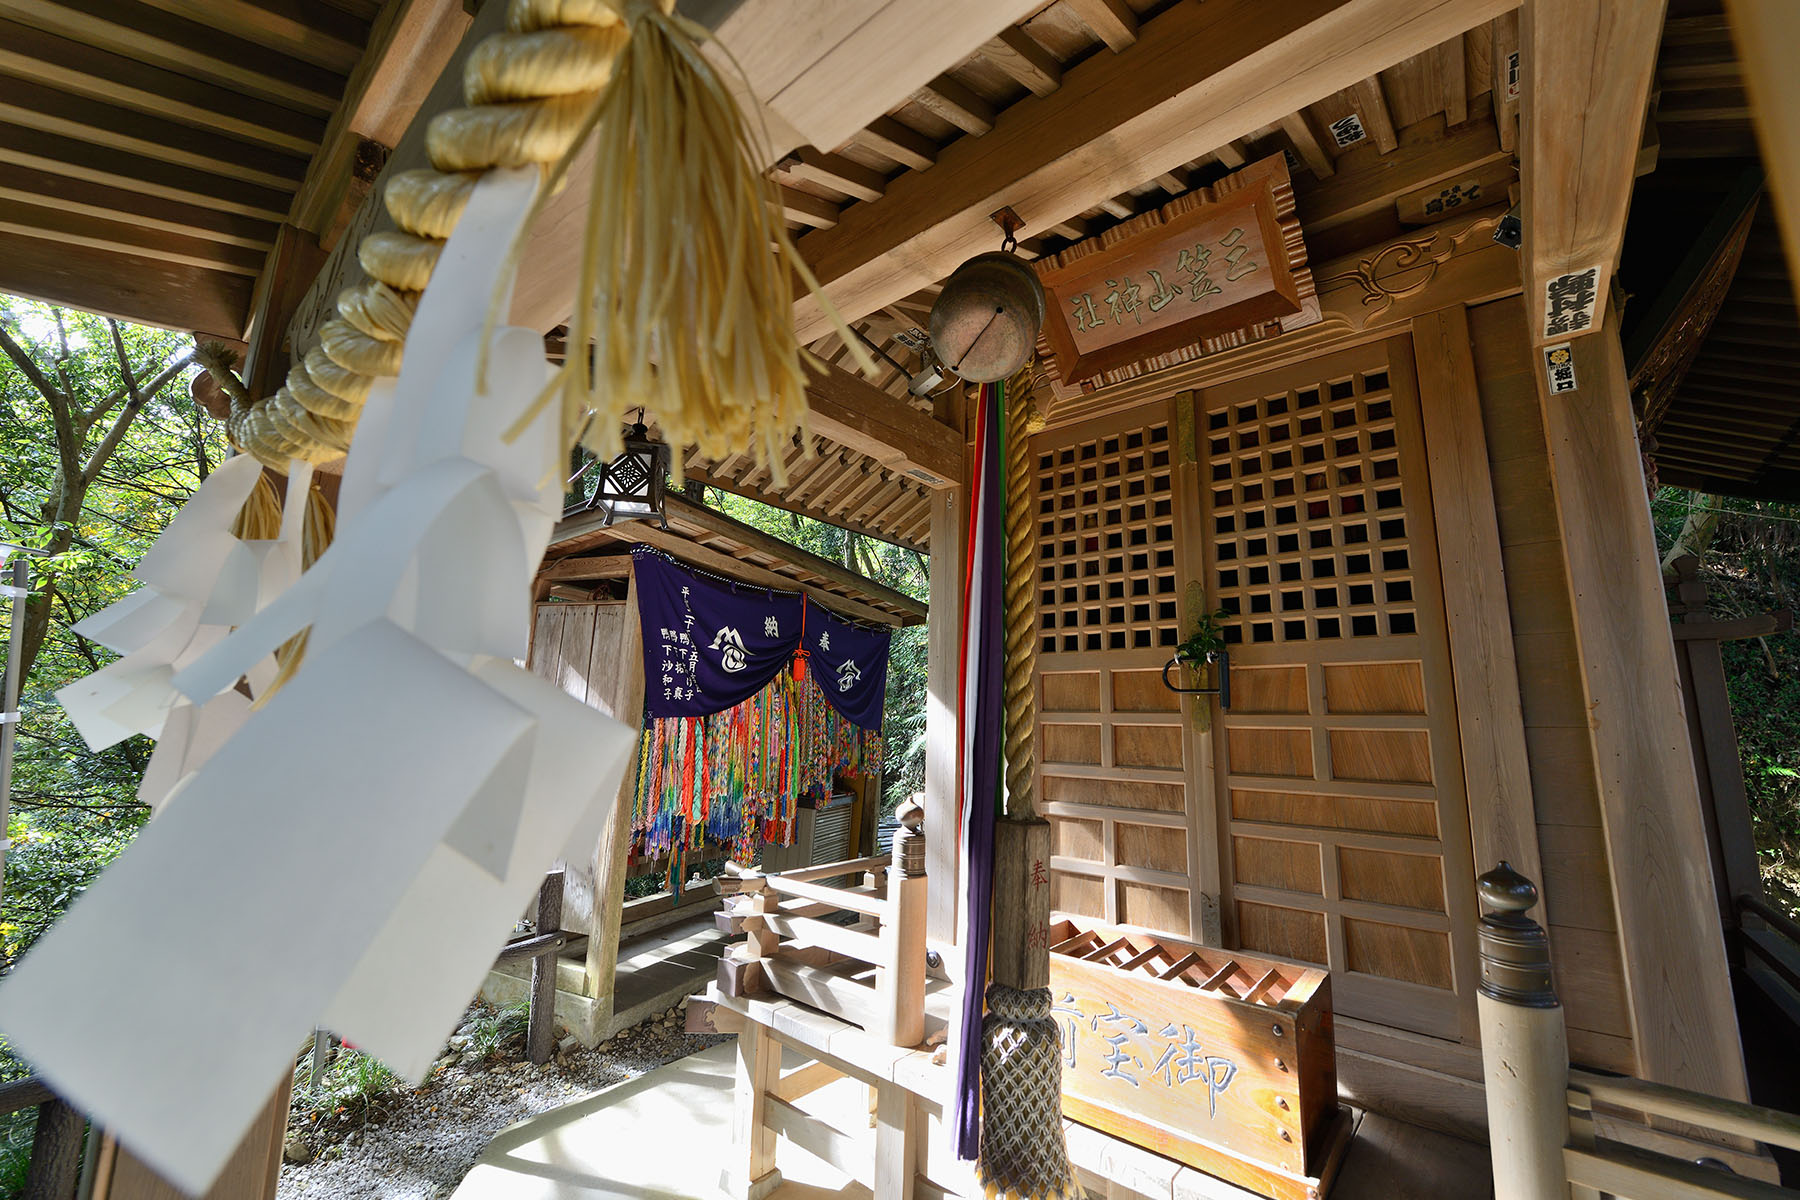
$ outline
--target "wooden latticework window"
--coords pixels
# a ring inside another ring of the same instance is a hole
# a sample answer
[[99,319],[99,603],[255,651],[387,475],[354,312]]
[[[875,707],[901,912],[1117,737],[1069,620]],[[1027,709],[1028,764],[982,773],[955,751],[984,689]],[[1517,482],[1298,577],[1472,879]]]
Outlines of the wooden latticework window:
[[1215,592],[1220,607],[1240,619],[1226,626],[1227,641],[1273,644],[1414,634],[1418,620],[1407,508],[1411,483],[1403,482],[1392,394],[1386,368],[1379,368],[1220,407],[1204,414],[1203,487],[1209,489]]
[[1050,654],[1174,647],[1179,641],[1170,433],[1167,420],[1123,428],[1090,426],[1084,435],[1037,455],[1037,498],[1039,530],[1038,609],[1041,653]]

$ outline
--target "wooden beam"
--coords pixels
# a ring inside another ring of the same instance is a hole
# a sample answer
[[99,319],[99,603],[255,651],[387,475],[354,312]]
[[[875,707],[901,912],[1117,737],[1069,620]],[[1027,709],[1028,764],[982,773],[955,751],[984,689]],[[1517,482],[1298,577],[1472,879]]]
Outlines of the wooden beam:
[[350,71],[361,57],[366,31],[363,23],[350,14],[324,3],[303,3],[293,0],[166,0],[142,0],[160,10],[341,75]]
[[677,520],[740,544],[749,550],[795,566],[808,574],[864,596],[880,598],[886,609],[852,596],[841,595],[824,586],[764,568],[647,521],[634,521],[607,527],[602,514],[590,513],[559,521],[552,538],[552,547],[575,542],[606,529],[612,539],[654,546],[706,568],[764,586],[807,593],[822,604],[856,618],[897,626],[924,622],[927,607],[920,602],[718,512],[678,495],[665,496],[665,510],[672,521]]
[[300,181],[306,166],[306,156],[247,144],[236,139],[23,80],[0,76],[0,120],[46,133],[276,189],[289,189]]
[[938,146],[930,139],[888,116],[877,118],[855,136],[855,141],[914,170],[926,170],[936,162]]
[[1003,30],[995,37],[981,47],[981,53],[1009,76],[1035,94],[1046,95],[1061,85],[1062,67],[1058,60],[1024,29],[1014,26]]
[[946,121],[968,133],[980,136],[992,130],[997,113],[994,107],[960,82],[946,75],[933,80],[914,94],[912,99]]
[[1354,106],[1370,138],[1375,144],[1379,153],[1386,154],[1395,150],[1398,145],[1395,128],[1377,75],[1357,82],[1351,89]]
[[[1603,322],[1614,266],[1620,250],[1665,6],[1662,0],[1531,0],[1524,6],[1521,35],[1524,74],[1521,129],[1523,256],[1527,310],[1536,346],[1599,330]],[[1554,321],[1547,315],[1554,303],[1565,316]]]
[[[1023,98],[1008,109],[989,136],[950,144],[929,176],[903,176],[892,181],[884,199],[848,210],[837,227],[801,238],[801,250],[846,319],[856,319],[949,274],[963,260],[994,245],[990,214],[1009,204],[1026,221],[1021,236],[1033,236],[1176,166],[1192,161],[1415,53],[1422,52],[1509,7],[1510,0],[1308,0],[1272,5],[1253,0],[1209,0],[1204,4],[1178,4],[1140,27],[1138,41],[1122,53],[1095,55],[1065,71],[1063,87],[1048,95]],[[820,337],[829,325],[812,297],[801,297],[794,308],[802,342]]]
[[886,189],[886,178],[878,171],[833,154],[825,154],[809,146],[802,146],[777,164],[777,171],[796,179],[806,181],[844,193],[858,200],[878,200]]
[[327,70],[306,64],[221,32],[140,5],[128,7],[99,0],[10,0],[9,16],[40,29],[168,70],[179,72],[306,112],[328,115],[336,105],[341,77]]
[[1794,70],[1795,55],[1800,54],[1800,11],[1782,0],[1726,0],[1732,34],[1754,114],[1758,144],[1767,171],[1789,269],[1788,278],[1800,298],[1800,78]]
[[631,573],[631,560],[629,554],[571,556],[549,561],[537,572],[536,579],[540,581],[555,581],[623,578]]
[[1333,175],[1335,169],[1331,155],[1324,147],[1305,112],[1301,110],[1282,117],[1278,123],[1292,142],[1299,158],[1317,179],[1323,180]]
[[288,223],[323,237],[357,208],[361,197],[349,198],[360,145],[366,138],[388,149],[397,144],[456,50],[471,21],[460,0],[398,0],[385,6],[368,33],[367,46],[345,83],[342,96],[321,137],[321,145],[292,201]]
[[1533,881],[1543,882],[1524,721],[1507,596],[1496,507],[1467,316],[1460,305],[1414,318],[1413,343],[1438,543],[1475,868],[1479,873],[1504,860]]
[[782,186],[779,190],[782,215],[788,219],[816,228],[827,229],[837,225],[839,208],[836,203],[818,196]]
[[138,323],[206,334],[234,341],[242,340],[253,283],[249,277],[6,232],[0,232],[0,287],[7,292]]
[[0,123],[0,163],[6,163],[201,207],[278,223],[287,205],[286,192],[122,151],[111,150],[32,129]]
[[273,246],[277,226],[271,222],[206,208],[12,164],[0,179],[0,199],[53,207],[62,212],[130,223],[142,228],[208,240],[224,246],[243,247],[265,252]]
[[0,69],[10,75],[141,112],[177,119],[188,125],[228,135],[259,146],[310,156],[325,130],[323,120],[290,109],[8,20],[0,20]]
[[1463,36],[1459,35],[1438,46],[1431,54],[1432,73],[1439,90],[1439,103],[1449,125],[1459,125],[1468,120],[1468,100]]
[[1077,18],[1097,35],[1115,52],[1123,51],[1135,43],[1138,36],[1139,23],[1136,13],[1122,0],[1068,0],[1068,6]]
[[0,198],[0,231],[47,239],[59,243],[115,251],[182,265],[255,277],[261,268],[264,256],[260,250],[146,228],[124,221],[95,217],[87,214]]
[[1518,73],[1514,74],[1515,62],[1520,57],[1518,12],[1512,11],[1497,16],[1492,23],[1493,33],[1491,99],[1494,119],[1500,144],[1504,150],[1511,152],[1517,148],[1518,121],[1523,82],[1522,60],[1518,62]]
[[[1626,982],[1634,1051],[1641,1077],[1729,1099],[1745,1099],[1745,1076],[1725,950],[1714,903],[1708,846],[1635,429],[1635,420],[1616,327],[1572,341],[1579,390],[1552,397],[1541,371],[1536,371],[1573,611]],[[1528,334],[1537,334],[1537,314],[1527,309]]]
[[941,422],[882,391],[855,374],[836,367],[810,375],[807,392],[809,408],[808,427],[812,433],[827,438],[894,471],[909,476],[935,489],[954,485],[963,475],[962,439]]
[[1383,213],[1391,213],[1401,196],[1508,157],[1499,145],[1495,130],[1483,123],[1447,132],[1434,117],[1399,132],[1397,151],[1382,154],[1377,147],[1357,146],[1343,156],[1333,179],[1296,186],[1296,205],[1308,238]]

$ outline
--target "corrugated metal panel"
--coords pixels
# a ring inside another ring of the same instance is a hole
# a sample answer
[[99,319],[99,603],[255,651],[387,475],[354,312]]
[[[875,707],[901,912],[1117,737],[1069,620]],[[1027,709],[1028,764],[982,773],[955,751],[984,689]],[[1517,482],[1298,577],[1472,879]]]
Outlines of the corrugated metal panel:
[[838,794],[833,796],[831,805],[815,810],[809,865],[819,865],[841,861],[852,857],[851,834],[852,797],[847,794]]

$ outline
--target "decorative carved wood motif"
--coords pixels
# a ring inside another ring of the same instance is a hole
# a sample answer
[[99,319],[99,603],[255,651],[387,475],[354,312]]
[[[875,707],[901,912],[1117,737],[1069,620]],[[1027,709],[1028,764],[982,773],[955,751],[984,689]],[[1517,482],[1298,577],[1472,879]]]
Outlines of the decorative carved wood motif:
[[1056,381],[1091,389],[1316,323],[1320,314],[1285,161],[1277,154],[1234,173],[1210,188],[1201,188],[1036,263],[1053,311],[1039,340],[1040,352],[1053,362]]
[[1212,350],[1200,348],[1148,360],[1106,387],[1086,391],[1052,381],[1043,398],[1052,428],[1130,409],[1151,399],[1298,361],[1366,337],[1379,329],[1402,326],[1416,316],[1457,302],[1477,303],[1518,292],[1520,285],[1518,252],[1492,241],[1492,233],[1505,210],[1496,206],[1460,219],[1446,221],[1320,266],[1314,273],[1319,317],[1298,331]]

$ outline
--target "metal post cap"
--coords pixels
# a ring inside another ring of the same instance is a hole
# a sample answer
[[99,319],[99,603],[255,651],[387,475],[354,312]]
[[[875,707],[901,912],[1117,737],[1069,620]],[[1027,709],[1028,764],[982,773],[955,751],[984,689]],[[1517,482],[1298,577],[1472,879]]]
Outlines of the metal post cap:
[[1482,979],[1477,990],[1487,998],[1522,1007],[1555,1008],[1559,1003],[1554,990],[1547,935],[1542,927],[1526,914],[1538,901],[1538,890],[1532,882],[1503,861],[1477,880],[1480,896],[1491,911],[1482,916],[1477,926]]
[[1538,902],[1538,890],[1531,881],[1519,873],[1505,860],[1501,860],[1496,867],[1478,878],[1478,890],[1482,899],[1489,907],[1507,915],[1522,915]]

